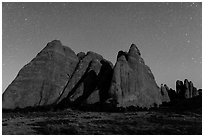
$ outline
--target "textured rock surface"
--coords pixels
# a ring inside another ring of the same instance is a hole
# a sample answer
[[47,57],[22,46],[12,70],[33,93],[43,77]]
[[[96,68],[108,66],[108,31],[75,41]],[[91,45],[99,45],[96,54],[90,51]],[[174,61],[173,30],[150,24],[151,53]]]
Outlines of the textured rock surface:
[[22,68],[12,83],[11,83],[3,94],[3,98],[2,107],[5,109],[10,109],[30,107],[44,106],[53,104],[59,97],[65,86],[69,80],[78,62],[78,58],[72,50],[68,47],[63,46],[60,41],[55,40],[49,43],[48,43],[46,47],[29,63]]
[[156,83],[153,75],[151,71],[148,66],[145,65],[143,60],[140,55],[141,55],[140,52],[136,46],[136,45],[132,44],[130,48],[128,53],[121,51],[119,51],[116,64],[115,64],[114,68],[113,77],[111,83],[111,87],[109,91],[110,97],[112,98],[112,102],[116,102],[118,107],[125,107],[132,106],[145,108],[149,108],[154,106],[155,105],[159,106],[162,102],[162,97],[159,88]]
[[163,85],[162,83],[161,88],[162,102],[170,102],[170,99],[168,93],[169,87],[168,89],[167,85]]

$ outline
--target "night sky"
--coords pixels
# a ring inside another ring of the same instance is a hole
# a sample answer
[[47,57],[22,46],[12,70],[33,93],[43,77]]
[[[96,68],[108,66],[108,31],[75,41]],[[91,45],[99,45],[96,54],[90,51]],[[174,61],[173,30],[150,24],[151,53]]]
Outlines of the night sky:
[[32,60],[37,54],[41,50],[45,47],[47,43],[55,39],[59,39],[65,45],[70,47],[77,53],[81,51],[86,52],[90,50],[98,53],[115,64],[118,51],[121,50],[128,51],[131,43],[135,43],[138,47],[146,64],[150,67],[155,77],[157,84],[165,83],[170,87],[175,88],[175,84],[176,80],[183,80],[186,78],[192,81],[197,88],[202,88],[202,7],[201,3],[2,3],[2,60],[3,92],[16,76],[19,70],[26,64]]

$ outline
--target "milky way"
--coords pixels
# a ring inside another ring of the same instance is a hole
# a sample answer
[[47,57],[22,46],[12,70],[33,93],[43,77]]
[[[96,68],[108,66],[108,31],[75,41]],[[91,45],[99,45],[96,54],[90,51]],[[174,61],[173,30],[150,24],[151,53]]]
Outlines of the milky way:
[[201,3],[2,3],[2,31],[3,35],[2,40],[2,54],[3,62],[2,66],[3,76],[3,92],[16,76],[19,70],[33,58],[34,58],[41,49],[45,46],[47,42],[58,39],[65,45],[70,47],[77,53],[81,51],[87,51],[91,50],[100,54],[105,58],[115,63],[118,50],[128,50],[131,43],[135,43],[140,50],[145,62],[151,69],[159,86],[162,82],[173,88],[177,79],[183,80],[186,78],[190,80],[199,88],[201,88],[202,80],[202,21],[202,7]]

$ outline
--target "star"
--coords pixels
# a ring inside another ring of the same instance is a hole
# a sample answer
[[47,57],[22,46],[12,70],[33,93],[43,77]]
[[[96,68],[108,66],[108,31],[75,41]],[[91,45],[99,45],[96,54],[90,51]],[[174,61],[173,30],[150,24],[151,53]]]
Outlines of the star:
[[188,40],[185,42],[189,43],[192,41]]
[[197,63],[197,62],[193,56],[191,59],[193,62],[193,63]]

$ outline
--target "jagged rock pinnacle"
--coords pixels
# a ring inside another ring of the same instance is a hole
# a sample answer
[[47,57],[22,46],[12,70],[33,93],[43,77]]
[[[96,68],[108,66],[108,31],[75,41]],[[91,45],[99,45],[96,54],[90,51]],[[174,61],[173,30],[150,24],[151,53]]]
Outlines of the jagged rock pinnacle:
[[130,48],[128,54],[129,52],[129,55],[133,56],[137,54],[140,55],[141,55],[140,51],[139,50],[135,44],[131,44]]

